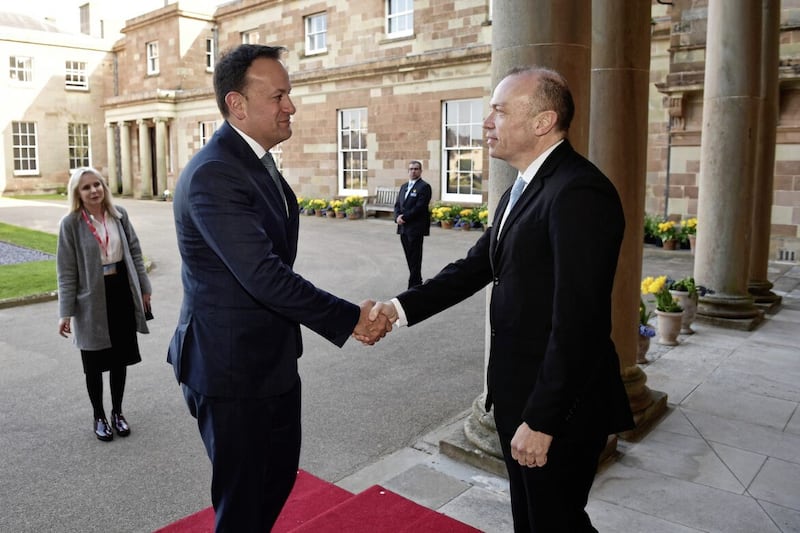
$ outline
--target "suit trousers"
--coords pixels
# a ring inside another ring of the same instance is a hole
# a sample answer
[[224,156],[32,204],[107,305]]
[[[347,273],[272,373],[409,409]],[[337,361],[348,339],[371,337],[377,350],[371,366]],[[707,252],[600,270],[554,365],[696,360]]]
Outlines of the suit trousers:
[[423,248],[424,235],[420,234],[416,234],[403,232],[400,235],[401,242],[407,262],[409,271],[408,289],[422,284],[421,268],[422,264]]
[[585,509],[596,472],[600,455],[607,441],[607,435],[595,433],[579,439],[554,438],[547,456],[547,462],[544,467],[528,467],[520,465],[511,455],[510,443],[518,426],[502,428],[498,420],[497,429],[509,477],[513,520],[515,533],[573,533],[596,532]]
[[264,533],[271,530],[292,490],[298,472],[301,437],[300,413],[301,401],[301,386],[299,376],[296,385],[284,395],[262,398],[225,398],[204,396],[181,384],[190,412],[197,420],[201,436],[212,464],[212,478],[211,495],[215,512],[215,533]]

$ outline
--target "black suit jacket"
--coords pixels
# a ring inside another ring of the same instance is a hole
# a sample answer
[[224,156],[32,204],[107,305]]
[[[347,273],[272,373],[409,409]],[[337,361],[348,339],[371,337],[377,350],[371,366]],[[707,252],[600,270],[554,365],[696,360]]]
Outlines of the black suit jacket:
[[201,394],[222,397],[265,397],[284,393],[297,382],[297,358],[302,354],[301,323],[341,347],[348,338],[358,321],[360,310],[357,306],[317,288],[292,270],[297,252],[299,217],[296,197],[285,181],[281,180],[289,212],[268,172],[245,141],[226,121],[208,143],[191,160],[181,174],[175,190],[173,207],[179,249],[182,257],[183,302],[177,327],[168,350],[168,361],[172,363],[177,379]]
[[487,409],[495,402],[499,411],[510,415],[496,423],[512,433],[523,420],[533,429],[555,436],[581,436],[590,429],[614,433],[634,427],[628,399],[621,380],[618,357],[611,339],[611,293],[624,227],[624,216],[618,194],[612,183],[565,141],[551,153],[510,214],[501,235],[497,231],[509,199],[509,190],[500,199],[492,226],[479,239],[464,258],[449,265],[423,285],[409,290],[398,296],[411,325],[445,309],[492,283],[491,303],[489,307],[491,330]]
[[430,216],[429,205],[432,195],[432,191],[429,184],[420,178],[415,182],[411,191],[406,195],[409,183],[408,181],[403,184],[400,189],[394,207],[394,216],[396,220],[399,215],[403,215],[405,223],[397,226],[397,234],[404,233],[409,236],[426,236],[430,234]]

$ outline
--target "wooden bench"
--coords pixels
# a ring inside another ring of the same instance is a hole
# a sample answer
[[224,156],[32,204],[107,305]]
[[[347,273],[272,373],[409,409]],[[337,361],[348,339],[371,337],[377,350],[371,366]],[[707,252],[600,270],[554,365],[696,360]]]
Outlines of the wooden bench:
[[365,218],[373,211],[376,217],[378,212],[388,212],[393,214],[396,200],[399,193],[399,187],[380,187],[376,187],[375,195],[373,195],[366,197],[364,206]]

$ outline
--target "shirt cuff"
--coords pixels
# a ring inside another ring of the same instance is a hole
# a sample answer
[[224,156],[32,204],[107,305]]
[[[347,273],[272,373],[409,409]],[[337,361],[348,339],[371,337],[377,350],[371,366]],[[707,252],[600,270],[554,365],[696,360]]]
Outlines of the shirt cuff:
[[398,318],[395,324],[399,327],[404,327],[408,325],[408,321],[404,310],[400,302],[397,298],[393,298],[389,301],[394,305],[398,315]]

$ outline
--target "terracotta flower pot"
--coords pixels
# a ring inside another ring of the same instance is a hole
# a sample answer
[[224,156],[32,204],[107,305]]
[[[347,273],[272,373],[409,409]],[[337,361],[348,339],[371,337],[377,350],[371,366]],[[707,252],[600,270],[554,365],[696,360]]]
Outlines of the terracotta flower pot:
[[453,227],[453,222],[448,220],[443,220],[442,219],[441,224],[442,229],[452,229]]
[[678,246],[678,240],[676,239],[667,239],[662,242],[662,246],[664,250],[676,250]]

